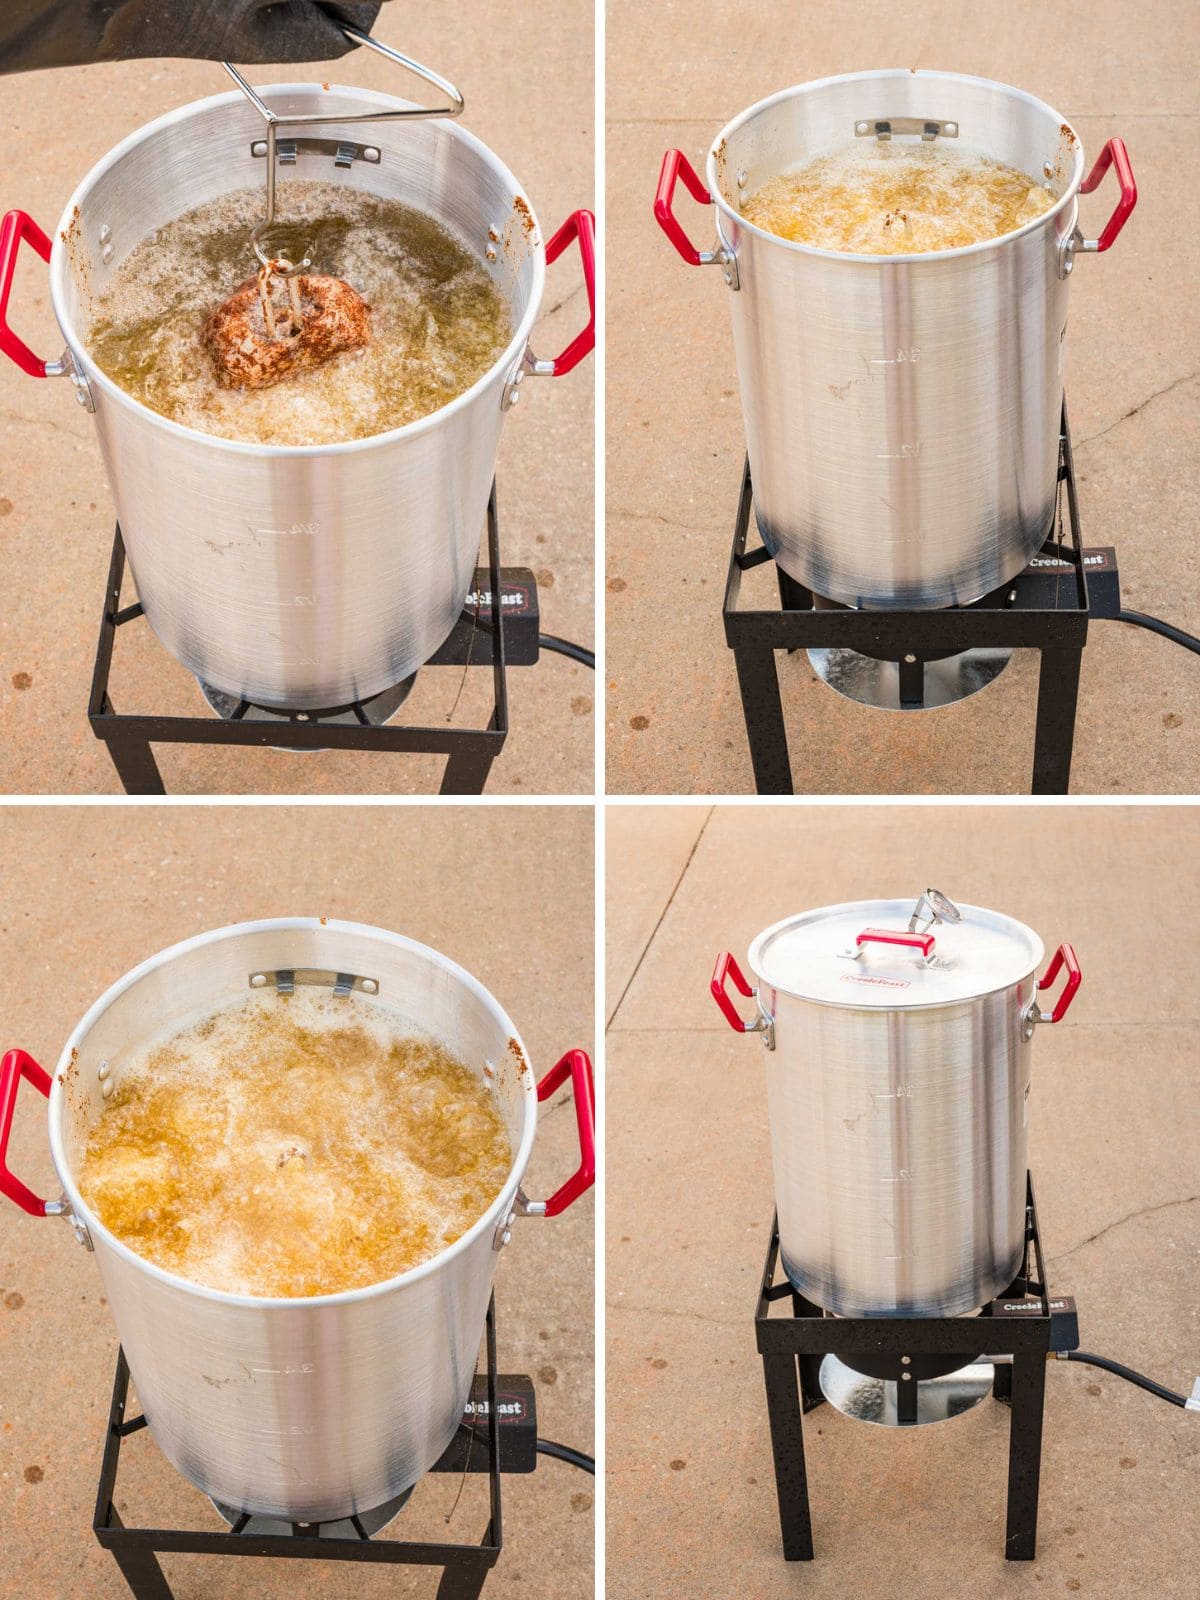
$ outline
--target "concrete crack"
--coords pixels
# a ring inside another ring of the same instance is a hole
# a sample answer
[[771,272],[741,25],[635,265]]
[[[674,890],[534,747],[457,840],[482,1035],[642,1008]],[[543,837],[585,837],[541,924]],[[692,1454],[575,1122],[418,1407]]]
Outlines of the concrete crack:
[[642,949],[633,970],[607,1020],[606,1031],[611,1028],[650,948],[660,929],[691,863],[711,818],[714,808],[710,806],[707,810],[684,864],[650,935]]
[[1103,429],[1080,440],[1073,448],[1077,449],[1103,438],[1141,411],[1156,399],[1170,393],[1181,385],[1200,377],[1200,368],[1181,376],[1152,393],[1125,413],[1115,421]]
[[611,1300],[606,1308],[610,1311],[627,1312],[642,1315],[673,1318],[703,1323],[726,1329],[742,1329],[744,1319],[723,1319],[695,1311],[669,1308],[658,1305],[647,1307]]
[[1164,1210],[1187,1205],[1200,1201],[1200,1194],[1190,1196],[1146,1206],[1138,1209],[1108,1224],[1064,1253],[1047,1258],[1047,1264],[1061,1262],[1102,1237],[1112,1230],[1140,1217]]

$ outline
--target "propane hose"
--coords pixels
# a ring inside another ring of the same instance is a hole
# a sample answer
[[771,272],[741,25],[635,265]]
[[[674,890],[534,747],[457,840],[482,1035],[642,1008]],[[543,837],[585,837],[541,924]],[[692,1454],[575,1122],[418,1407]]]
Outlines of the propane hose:
[[538,637],[539,649],[556,652],[576,661],[590,669],[595,670],[595,658],[594,653],[579,645],[555,635],[540,633]]
[[1200,1412],[1200,1378],[1190,1398],[1169,1389],[1128,1367],[1111,1359],[1080,1350],[1057,1351],[1057,1359],[1075,1361],[1105,1370],[1164,1400],[1183,1409]]
[[567,1462],[594,1476],[596,1471],[594,1458],[560,1443],[539,1437],[536,1442],[536,1452]]
[[1200,654],[1200,640],[1168,623],[1140,612],[1122,609],[1116,613],[1115,619],[1156,633],[1174,642],[1195,653]]

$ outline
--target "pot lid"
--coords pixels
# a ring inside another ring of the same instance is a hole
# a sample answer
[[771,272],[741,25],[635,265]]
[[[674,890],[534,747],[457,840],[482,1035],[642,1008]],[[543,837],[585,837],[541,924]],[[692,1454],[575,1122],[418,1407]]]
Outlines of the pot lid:
[[928,889],[918,899],[866,900],[815,909],[783,920],[761,933],[751,946],[748,961],[763,984],[801,999],[858,1009],[907,1010],[965,1001],[1012,986],[1035,971],[1045,954],[1041,939],[1030,928],[1002,913],[970,905],[957,905],[936,890]]

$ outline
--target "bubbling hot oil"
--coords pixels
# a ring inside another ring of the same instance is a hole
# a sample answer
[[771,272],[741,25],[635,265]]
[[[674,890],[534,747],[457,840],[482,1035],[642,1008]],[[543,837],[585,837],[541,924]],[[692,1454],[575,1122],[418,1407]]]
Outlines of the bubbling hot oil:
[[1045,213],[1055,202],[1055,195],[1015,168],[983,156],[937,144],[913,146],[863,140],[767,180],[741,205],[742,217],[781,238],[824,249],[859,254],[887,255],[948,250],[996,238]]
[[364,1287],[415,1267],[455,1242],[489,1207],[508,1177],[513,1152],[497,1100],[484,1079],[436,1042],[375,1003],[299,988],[292,996],[254,995],[141,1050],[120,1068],[117,1089],[90,1132],[79,1170],[80,1191],[105,1226],[139,1255],[170,1272],[219,1290],[257,1296],[302,1297]]
[[440,409],[478,381],[499,358],[513,334],[507,305],[481,262],[431,217],[392,201],[320,181],[292,180],[280,188],[280,228],[270,236],[271,249],[298,259],[307,244],[315,272],[343,278],[371,305],[373,338],[365,349],[340,356],[322,367],[298,371],[270,389],[223,389],[201,336],[208,314],[251,275],[250,229],[262,218],[262,188],[238,191],[190,211],[143,240],[124,260],[94,307],[88,348],[102,371],[135,399],[175,422],[218,436],[272,445],[327,444],[362,438],[405,425]]

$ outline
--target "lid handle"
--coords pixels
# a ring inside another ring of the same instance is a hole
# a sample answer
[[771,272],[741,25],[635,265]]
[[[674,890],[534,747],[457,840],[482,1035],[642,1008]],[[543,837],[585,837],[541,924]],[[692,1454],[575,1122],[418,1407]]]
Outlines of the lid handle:
[[877,943],[917,948],[927,962],[930,958],[935,944],[934,934],[927,932],[905,931],[869,928],[857,934],[855,958],[862,954],[863,947],[869,943]]

